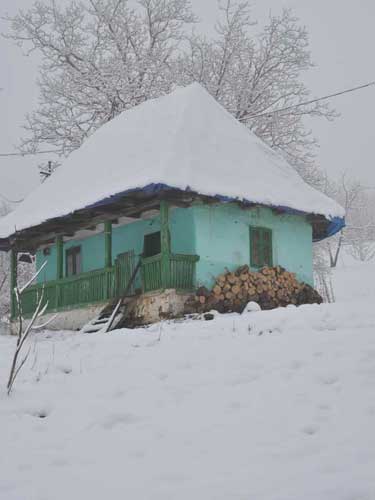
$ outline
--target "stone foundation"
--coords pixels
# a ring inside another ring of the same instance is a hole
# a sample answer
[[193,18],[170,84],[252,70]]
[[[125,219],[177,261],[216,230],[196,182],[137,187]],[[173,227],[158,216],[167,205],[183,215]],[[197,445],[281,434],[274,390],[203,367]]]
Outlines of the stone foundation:
[[132,300],[128,305],[128,312],[123,325],[130,326],[139,326],[154,323],[165,319],[169,319],[179,317],[183,315],[186,301],[191,297],[191,294],[183,293],[179,293],[174,289],[168,289],[163,292],[150,292],[139,296]]
[[[131,299],[127,302],[125,307],[126,315],[124,319],[120,320],[119,327],[132,327],[150,324],[166,319],[179,317],[184,314],[184,307],[186,302],[191,296],[191,294],[179,293],[174,289],[169,289],[162,292],[151,292],[143,294]],[[73,309],[66,311],[58,312],[56,318],[46,327],[50,330],[55,331],[62,330],[79,331],[85,325],[101,313],[107,303],[103,303],[78,309]],[[41,324],[46,322],[56,314],[54,313],[49,313],[40,318],[37,324]],[[16,334],[18,330],[18,322],[14,320],[11,324],[11,333]],[[24,320],[24,326],[25,328],[29,320]]]
[[[44,323],[57,314],[56,318],[47,326],[48,330],[56,331],[61,330],[79,331],[82,327],[90,321],[101,312],[106,305],[106,303],[101,303],[94,306],[88,306],[85,308],[77,309],[73,309],[56,313],[48,313],[41,317],[36,324],[40,324]],[[18,330],[18,321],[11,321],[11,333],[16,334]],[[23,323],[25,328],[29,320],[25,319]]]

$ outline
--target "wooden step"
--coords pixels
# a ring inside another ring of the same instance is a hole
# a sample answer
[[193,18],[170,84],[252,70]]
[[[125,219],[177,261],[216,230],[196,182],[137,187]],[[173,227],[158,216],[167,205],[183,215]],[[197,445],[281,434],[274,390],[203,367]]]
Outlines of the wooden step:
[[[120,311],[119,304],[115,306],[111,307],[111,311],[109,312],[107,307],[106,314],[100,314],[95,318],[94,318],[82,327],[80,331],[82,333],[97,333],[101,331],[106,331],[110,323],[112,324],[116,322],[116,319],[118,319],[122,316],[122,312]],[[113,319],[114,313],[115,315]]]
[[98,319],[93,322],[93,324],[97,325],[104,324],[108,323],[109,319],[110,318],[106,318],[104,319]]

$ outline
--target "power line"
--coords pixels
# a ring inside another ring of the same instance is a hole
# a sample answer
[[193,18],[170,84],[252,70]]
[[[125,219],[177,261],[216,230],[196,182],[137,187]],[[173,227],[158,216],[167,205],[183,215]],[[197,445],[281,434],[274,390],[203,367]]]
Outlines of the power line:
[[0,157],[22,157],[31,155],[46,154],[54,153],[61,154],[61,151],[59,150],[45,150],[43,151],[39,151],[23,153],[17,153],[13,152],[7,153],[0,153]]
[[324,100],[335,97],[369,87],[375,85],[375,81],[372,81],[365,84],[355,87],[347,89],[331,94],[327,95],[307,101],[275,110],[252,115],[247,115],[241,118],[240,121],[253,118],[270,115],[284,111],[290,110]]

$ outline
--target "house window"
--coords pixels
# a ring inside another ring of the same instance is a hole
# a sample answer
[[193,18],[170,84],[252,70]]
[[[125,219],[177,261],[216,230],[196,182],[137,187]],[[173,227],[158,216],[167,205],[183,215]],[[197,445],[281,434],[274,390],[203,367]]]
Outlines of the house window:
[[75,247],[72,247],[66,250],[66,276],[72,276],[81,273],[82,267],[81,249],[80,245]]
[[160,231],[158,232],[152,233],[144,236],[144,249],[143,253],[144,257],[150,257],[161,253],[161,240]]
[[273,253],[272,242],[272,232],[270,229],[258,227],[250,227],[250,263],[252,267],[273,266],[273,261],[272,257]]

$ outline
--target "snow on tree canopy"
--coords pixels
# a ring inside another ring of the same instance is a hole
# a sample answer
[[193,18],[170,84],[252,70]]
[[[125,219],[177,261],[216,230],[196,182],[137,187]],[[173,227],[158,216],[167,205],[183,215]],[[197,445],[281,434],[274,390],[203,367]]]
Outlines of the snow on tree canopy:
[[144,188],[153,184],[161,184],[174,188],[193,191],[203,195],[220,196],[276,207],[283,207],[303,212],[322,215],[329,220],[344,217],[344,210],[337,203],[306,184],[293,168],[283,159],[234,118],[198,84],[194,83],[184,88],[180,88],[168,95],[143,103],[123,113],[99,129],[77,150],[71,154],[61,167],[45,182],[32,192],[16,210],[0,221],[0,238],[6,238],[17,231],[33,227],[53,218],[64,216],[127,190]]

